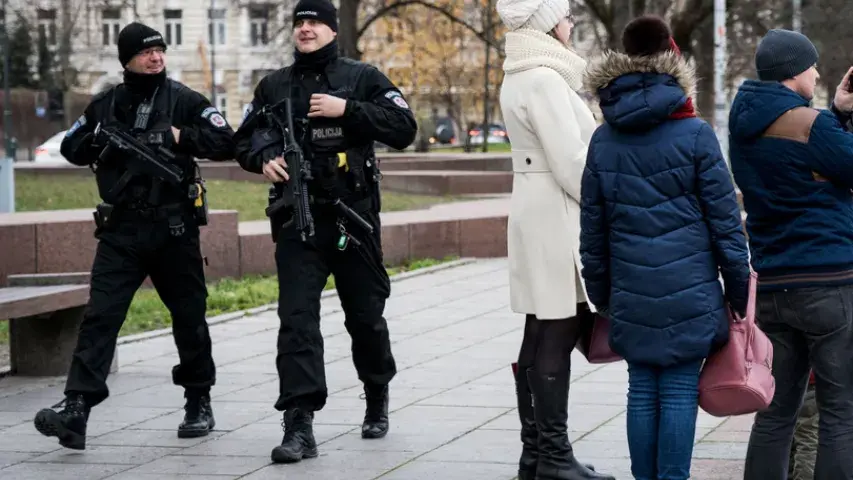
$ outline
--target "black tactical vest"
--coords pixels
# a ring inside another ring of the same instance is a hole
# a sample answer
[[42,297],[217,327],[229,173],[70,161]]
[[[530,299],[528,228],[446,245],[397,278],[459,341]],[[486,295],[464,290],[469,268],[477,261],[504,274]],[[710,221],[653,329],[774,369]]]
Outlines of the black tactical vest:
[[[186,154],[175,152],[174,163],[184,168],[184,184],[180,190],[157,179],[137,176],[132,179],[117,197],[110,194],[125,172],[121,158],[107,159],[99,164],[96,173],[96,179],[101,197],[110,204],[132,207],[141,206],[158,206],[183,202],[187,201],[187,189],[194,173],[186,168],[195,164],[192,158]],[[144,113],[135,108],[126,113],[127,121],[121,122],[116,115],[117,101],[121,101],[117,94],[117,89],[126,87],[119,85],[106,92],[106,98],[95,107],[95,114],[103,126],[118,123],[129,129],[131,134],[154,148],[159,144],[171,149],[173,117],[179,95],[184,86],[166,79],[154,94],[154,98],[150,105],[147,122],[144,121]]]
[[372,151],[372,144],[365,144],[362,139],[347,138],[340,118],[307,118],[307,98],[314,93],[326,94],[342,98],[351,98],[362,100],[358,82],[367,65],[344,58],[339,58],[328,65],[325,70],[325,81],[316,80],[317,88],[307,92],[302,91],[306,82],[298,78],[292,67],[285,67],[282,84],[277,85],[276,91],[288,96],[298,104],[294,110],[295,135],[311,165],[315,179],[309,186],[309,193],[315,197],[339,197],[343,199],[356,201],[374,193],[371,187],[378,174],[374,159],[369,157]]

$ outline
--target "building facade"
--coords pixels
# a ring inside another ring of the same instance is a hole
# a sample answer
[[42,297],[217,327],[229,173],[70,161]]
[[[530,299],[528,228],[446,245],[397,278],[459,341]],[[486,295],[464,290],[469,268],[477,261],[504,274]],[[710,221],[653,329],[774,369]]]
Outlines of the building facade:
[[133,21],[140,21],[160,31],[167,44],[167,71],[169,76],[204,94],[215,103],[232,125],[239,125],[245,108],[251,100],[255,86],[264,75],[292,62],[291,11],[297,0],[122,0],[9,0],[15,12],[28,20],[36,31],[33,40],[43,37],[50,50],[62,56],[61,43],[67,39],[71,46],[68,61],[77,73],[74,90],[94,94],[121,81],[123,68],[119,63],[117,53],[117,37],[122,27]]

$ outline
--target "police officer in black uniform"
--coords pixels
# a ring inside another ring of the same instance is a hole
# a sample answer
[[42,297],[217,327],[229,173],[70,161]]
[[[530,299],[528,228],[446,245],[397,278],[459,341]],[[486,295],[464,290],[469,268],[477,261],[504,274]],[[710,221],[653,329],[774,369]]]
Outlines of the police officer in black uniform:
[[[272,452],[272,460],[280,464],[318,456],[312,425],[315,412],[323,409],[327,398],[320,317],[320,296],[329,275],[333,275],[345,314],[345,325],[352,339],[353,361],[365,391],[366,407],[362,438],[383,438],[388,431],[388,384],[397,372],[383,310],[390,291],[390,281],[384,269],[380,235],[380,213],[379,172],[372,143],[377,141],[398,149],[409,147],[417,133],[416,119],[400,92],[388,78],[371,65],[338,56],[336,8],[327,0],[301,0],[295,7],[293,17],[293,39],[296,45],[294,63],[263,78],[256,87],[254,98],[236,135],[237,160],[247,172],[261,173],[280,187],[293,175],[282,156],[283,146],[281,131],[260,112],[288,97],[292,99],[295,136],[311,165],[313,179],[308,182],[310,205],[315,224],[315,234],[303,240],[294,227],[291,214],[271,219],[279,284],[279,315],[281,323],[276,361],[281,391],[274,408],[284,412],[284,438]],[[372,233],[348,218],[332,203],[339,199],[372,226]]]
[[[70,163],[93,168],[102,201],[95,213],[98,244],[91,274],[90,300],[86,307],[65,388],[65,399],[53,408],[39,411],[34,420],[36,429],[44,435],[58,437],[60,445],[77,450],[85,449],[86,427],[90,409],[108,397],[106,380],[115,351],[118,335],[136,291],[148,275],[172,317],[174,337],[181,362],[171,370],[174,383],[185,388],[185,418],[178,428],[179,438],[205,436],[215,425],[208,392],[215,381],[215,368],[205,315],[207,294],[198,228],[207,222],[207,208],[202,181],[193,157],[221,160],[234,159],[233,129],[202,95],[166,77],[164,53],[167,47],[160,32],[140,23],[130,23],[118,34],[118,57],[125,69],[123,83],[95,96],[61,142],[61,153]],[[100,131],[109,127],[129,135],[151,150],[160,152],[159,160],[176,167],[172,183],[129,167],[129,152],[109,143]]]

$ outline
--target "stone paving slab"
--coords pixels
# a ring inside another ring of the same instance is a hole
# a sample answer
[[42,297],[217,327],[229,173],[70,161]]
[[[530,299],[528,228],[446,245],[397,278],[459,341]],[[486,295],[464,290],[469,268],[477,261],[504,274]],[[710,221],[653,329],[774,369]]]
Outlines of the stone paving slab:
[[[350,345],[337,296],[322,301],[329,401],[325,409],[317,414],[315,430],[321,456],[293,465],[272,465],[268,455],[281,438],[281,415],[272,408],[277,394],[275,350],[278,319],[272,311],[211,326],[218,381],[212,392],[217,431],[201,439],[178,439],[175,430],[182,418],[182,390],[171,384],[170,369],[177,361],[173,339],[167,336],[119,345],[120,371],[108,379],[111,396],[92,412],[85,452],[67,450],[33,430],[32,419],[36,411],[61,400],[64,378],[0,378],[0,479],[209,479],[436,480],[513,480],[520,446],[510,363],[515,359],[523,330],[523,317],[509,311],[506,259],[480,261],[394,283],[386,311],[399,372],[391,386],[391,431],[384,440],[362,440],[358,432],[364,409],[361,387],[351,360]],[[578,457],[621,479],[632,479],[625,431],[627,378],[625,364],[591,365],[575,352],[570,399],[570,435]],[[750,416],[722,419],[699,413],[692,478],[699,480],[733,480],[742,478],[742,467],[751,420]]]

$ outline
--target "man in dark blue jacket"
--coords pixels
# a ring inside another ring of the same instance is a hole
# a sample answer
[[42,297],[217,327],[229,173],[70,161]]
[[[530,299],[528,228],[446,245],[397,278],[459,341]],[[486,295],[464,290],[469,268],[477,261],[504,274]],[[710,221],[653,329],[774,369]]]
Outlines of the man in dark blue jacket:
[[853,95],[850,91],[851,68],[838,86],[831,110],[820,111],[810,107],[819,75],[816,69],[818,54],[813,44],[802,34],[785,30],[772,30],[761,40],[754,58],[759,79],[743,82],[732,105],[729,119],[732,172],[743,194],[753,266],[759,276],[758,323],[774,345],[773,371],[776,381],[776,394],[770,407],[756,416],[746,461],[745,480],[781,480],[786,479],[789,450],[797,415],[808,381],[810,367],[814,369],[821,424],[820,442],[815,469],[815,480],[853,480],[853,363],[850,356],[853,349],[853,157],[853,135],[845,130],[853,105]]

